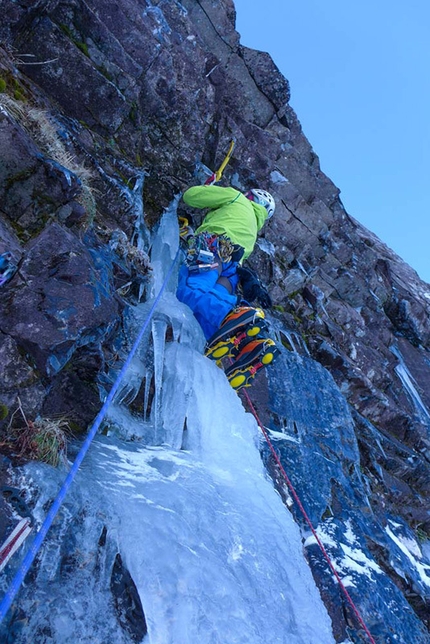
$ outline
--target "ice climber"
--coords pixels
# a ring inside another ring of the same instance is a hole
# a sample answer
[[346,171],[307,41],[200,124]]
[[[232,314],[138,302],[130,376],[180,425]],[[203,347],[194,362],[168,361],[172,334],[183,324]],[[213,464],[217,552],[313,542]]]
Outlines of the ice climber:
[[[237,390],[250,385],[257,371],[271,363],[278,352],[274,340],[260,335],[267,326],[263,309],[251,307],[250,303],[256,301],[264,308],[271,307],[271,298],[253,272],[241,266],[253,251],[258,233],[266,221],[274,214],[275,204],[272,194],[260,189],[253,189],[243,193],[231,187],[205,185],[192,187],[185,191],[183,199],[189,206],[200,209],[209,209],[201,224],[194,232],[190,226],[184,224],[181,229],[181,238],[187,242],[186,260],[180,270],[177,294],[178,299],[190,307],[203,330],[206,340],[205,355],[217,361],[230,356],[234,361],[224,370],[232,387]],[[237,293],[239,285],[243,294]]]

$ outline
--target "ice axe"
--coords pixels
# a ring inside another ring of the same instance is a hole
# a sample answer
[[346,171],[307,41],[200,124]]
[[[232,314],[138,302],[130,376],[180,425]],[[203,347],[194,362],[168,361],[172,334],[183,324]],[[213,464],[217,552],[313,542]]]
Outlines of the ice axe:
[[206,185],[211,185],[215,183],[220,181],[223,173],[232,155],[235,145],[235,141],[236,140],[232,139],[229,145],[229,147],[226,155],[218,169],[214,172],[202,163],[199,164],[196,174],[198,179],[200,179],[199,183]]

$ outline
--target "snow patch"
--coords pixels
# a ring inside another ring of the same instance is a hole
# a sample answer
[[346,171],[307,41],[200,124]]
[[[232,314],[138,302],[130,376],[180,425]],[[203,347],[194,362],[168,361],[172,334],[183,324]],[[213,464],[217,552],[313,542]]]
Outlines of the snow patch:
[[284,440],[298,444],[301,442],[298,439],[286,434],[286,433],[276,431],[272,430],[268,430],[269,433],[271,438]]
[[406,538],[403,536],[396,536],[387,524],[385,530],[388,535],[405,555],[417,570],[421,580],[426,586],[430,587],[430,565],[424,564],[416,560],[416,556],[421,560],[422,555],[417,544],[410,539]]
[[273,244],[269,241],[263,238],[257,240],[256,244],[263,252],[272,257],[274,257],[275,253],[275,248]]
[[272,183],[276,184],[289,183],[289,181],[283,174],[276,170],[271,172],[270,176]]
[[[338,573],[345,587],[355,587],[357,575],[363,575],[373,582],[374,578],[373,573],[383,574],[383,572],[376,562],[368,558],[361,548],[359,547],[358,540],[353,531],[351,523],[348,520],[345,525],[346,530],[342,537],[347,540],[348,544],[344,543],[341,539],[336,540],[334,533],[336,528],[335,524],[328,522],[324,525],[317,528],[316,531],[319,538],[325,547],[332,550],[330,555],[334,568]],[[305,540],[305,548],[318,542],[313,534]],[[343,551],[344,556],[339,555],[339,549]]]

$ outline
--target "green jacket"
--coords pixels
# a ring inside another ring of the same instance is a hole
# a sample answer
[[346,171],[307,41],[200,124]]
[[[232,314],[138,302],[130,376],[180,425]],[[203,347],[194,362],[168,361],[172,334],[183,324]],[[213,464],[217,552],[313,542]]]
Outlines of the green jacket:
[[210,185],[190,187],[183,195],[184,202],[195,208],[210,208],[201,225],[197,228],[196,233],[208,232],[220,235],[224,234],[234,243],[244,248],[243,262],[252,253],[257,237],[257,233],[263,226],[268,215],[265,207],[250,200],[239,191],[233,188]]

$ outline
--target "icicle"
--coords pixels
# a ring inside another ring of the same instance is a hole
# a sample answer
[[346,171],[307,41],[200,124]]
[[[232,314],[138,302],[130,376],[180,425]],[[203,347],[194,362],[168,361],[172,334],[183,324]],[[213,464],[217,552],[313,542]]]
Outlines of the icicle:
[[276,328],[276,326],[273,330],[274,339],[285,346],[287,342],[290,348],[291,346],[291,351],[297,355],[304,355],[310,356],[308,348],[302,337],[297,332],[280,327]]
[[423,402],[414,384],[414,380],[407,367],[400,351],[397,347],[393,346],[389,348],[398,359],[399,363],[395,368],[395,370],[413,403],[421,422],[428,425],[430,420],[430,414]]
[[143,406],[143,420],[146,422],[148,419],[148,410],[151,382],[153,374],[152,365],[150,369],[149,366],[144,373],[145,383],[144,391]]
[[129,405],[135,400],[140,390],[144,374],[142,362],[144,355],[136,355],[126,373],[121,387],[115,398],[115,403],[120,405],[122,404]]
[[132,243],[135,243],[138,249],[143,250],[147,250],[150,242],[148,230],[144,222],[144,214],[143,191],[144,180],[146,173],[144,170],[137,175],[135,184],[132,191],[129,192],[129,198],[135,218],[134,233],[132,237]]
[[191,384],[193,377],[194,350],[189,347],[184,347],[177,343],[170,343],[166,348],[166,356],[163,383],[162,419],[165,432],[165,445],[178,450],[183,446],[184,437],[189,409],[189,400],[191,393]]
[[309,274],[306,270],[302,264],[298,259],[296,262],[299,269],[307,276],[309,276]]
[[[177,208],[179,197],[178,195],[165,211],[161,220],[152,244],[151,261],[154,277],[152,295],[153,297],[157,295],[164,281],[166,274],[169,269],[178,249],[179,239],[179,230],[177,214]],[[176,292],[177,276],[177,271],[174,271],[166,289],[167,294]]]
[[161,412],[162,390],[165,344],[165,339],[167,327],[167,323],[165,319],[157,319],[152,320],[152,338],[154,350],[154,385],[155,389],[152,413],[152,418],[154,425],[154,445],[159,444],[161,433]]
[[119,404],[125,404],[127,400],[131,390],[130,385],[126,382],[121,388],[115,398],[115,401]]
[[49,583],[56,578],[61,560],[61,554],[62,544],[65,539],[67,531],[67,524],[71,517],[67,507],[63,506],[61,510],[61,520],[56,523],[55,528],[51,533],[51,539],[45,545],[41,555],[41,562],[40,571],[38,574],[38,581],[41,583]]
[[129,209],[135,217],[135,230],[132,239],[132,243],[136,242],[137,248],[149,248],[149,232],[144,224],[143,191],[144,178],[148,174],[143,170],[138,170],[126,164],[121,164],[126,166],[127,170],[134,173],[136,177],[135,183],[132,189],[122,180],[108,174],[101,166],[94,157],[91,157],[92,161],[96,167],[100,175],[109,183],[118,190],[121,196],[129,206]]
[[296,340],[296,335],[294,332],[284,331],[282,333],[286,338],[291,346],[292,350],[295,354],[299,354],[294,340]]

